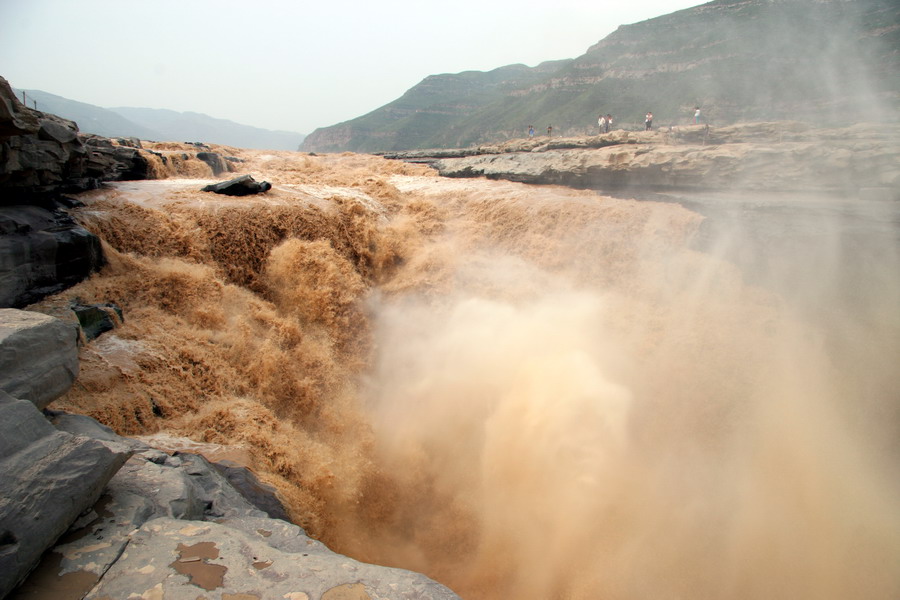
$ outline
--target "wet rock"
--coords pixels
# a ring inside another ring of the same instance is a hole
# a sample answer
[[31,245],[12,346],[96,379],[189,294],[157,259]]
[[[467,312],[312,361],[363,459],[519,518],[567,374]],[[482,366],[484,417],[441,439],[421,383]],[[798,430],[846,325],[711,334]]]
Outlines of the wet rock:
[[151,164],[140,147],[140,142],[135,143],[127,140],[125,145],[113,143],[110,139],[92,134],[78,134],[90,152],[87,161],[87,170],[100,181],[120,181],[154,179]]
[[243,514],[264,515],[257,510],[202,460],[194,460],[196,455],[172,456],[147,448],[130,459],[110,483],[109,494],[114,497],[121,493],[138,495],[147,498],[152,505],[152,515],[157,516],[169,516],[177,519],[198,520]]
[[39,300],[47,295],[58,292],[79,282],[100,268],[104,262],[100,241],[97,237],[78,225],[61,207],[48,202],[43,206],[28,204],[0,206],[0,306],[13,307],[22,307]]
[[233,517],[245,515],[261,516],[265,514],[255,506],[234,487],[202,456],[195,454],[176,452],[172,457],[172,461],[177,461],[189,482],[196,490],[195,495],[201,500],[202,515],[204,519],[217,519],[225,517]]
[[95,189],[101,182],[128,179],[146,179],[150,174],[149,163],[133,141],[125,140],[125,145],[115,145],[105,138],[80,133],[75,122],[50,114],[31,109],[19,102],[6,80],[0,77],[0,189],[38,197],[51,194]]
[[277,497],[275,489],[261,482],[252,471],[229,460],[211,463],[215,470],[226,478],[229,484],[239,491],[243,497],[253,504],[257,508],[265,512],[269,517],[289,521],[289,515]]
[[141,142],[139,138],[133,137],[129,137],[125,138],[116,138],[117,145],[128,147],[140,149],[143,147]]
[[14,398],[0,391],[0,598],[4,596],[33,570],[43,554],[76,520],[80,514],[96,502],[106,484],[128,455],[111,451],[98,441],[55,430],[31,402]]
[[221,155],[211,152],[199,152],[196,156],[198,159],[210,166],[214,175],[219,175],[230,170],[229,164],[226,161]]
[[38,409],[42,409],[69,389],[77,376],[79,369],[77,343],[77,330],[73,325],[43,314],[15,309],[0,309],[0,389],[14,397],[32,402]]
[[130,453],[144,452],[150,449],[147,445],[133,439],[120,436],[110,428],[103,425],[94,419],[87,416],[74,414],[44,408],[44,415],[57,430],[66,432],[73,435],[87,437],[99,441],[115,452],[121,452],[126,451]]
[[221,523],[180,521],[169,518],[160,518],[147,522],[132,536],[126,553],[109,570],[87,598],[128,598],[129,594],[192,600],[209,592],[221,597],[260,598],[370,598],[451,600],[459,598],[452,591],[422,575],[408,571],[364,564],[335,553],[305,536],[300,528],[283,522],[265,519],[228,520]]
[[86,305],[79,303],[72,303],[71,309],[75,314],[87,341],[94,340],[102,334],[113,329],[123,322],[123,314],[121,308],[111,303]]
[[257,182],[248,174],[227,181],[209,185],[204,187],[201,191],[213,192],[233,196],[243,196],[267,192],[272,187],[270,183],[265,181]]
[[[270,518],[240,494],[209,462],[199,455],[177,452],[171,455],[134,440],[121,437],[87,417],[48,411],[52,423],[68,432],[95,437],[101,443],[114,448],[126,447],[135,453],[110,480],[94,507],[83,513],[18,590],[20,596],[51,590],[54,600],[69,600],[134,597],[149,590],[156,597],[193,599],[208,593],[224,598],[432,598],[441,600],[458,599],[450,590],[418,573],[360,563],[335,553],[288,521]],[[53,429],[39,418],[31,425],[45,434]]]

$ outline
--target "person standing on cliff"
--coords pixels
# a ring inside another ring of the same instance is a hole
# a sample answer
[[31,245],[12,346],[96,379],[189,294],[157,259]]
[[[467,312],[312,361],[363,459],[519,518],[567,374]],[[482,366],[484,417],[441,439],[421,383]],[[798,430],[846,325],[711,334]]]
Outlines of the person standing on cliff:
[[534,126],[532,125],[530,125],[528,130],[528,134],[530,138],[533,138],[535,133]]
[[604,133],[605,131],[606,121],[606,117],[605,116],[601,114],[598,119],[598,123],[600,131],[600,133]]
[[653,117],[652,112],[648,111],[646,114],[645,119],[645,130],[649,132],[652,128],[652,123]]
[[547,133],[548,137],[552,136],[552,125],[549,125],[547,128]]
[[700,123],[701,115],[700,107],[698,106],[699,107],[695,107],[694,117],[694,121],[695,125]]
[[605,130],[607,133],[610,131],[613,121],[611,114],[607,113],[606,118]]

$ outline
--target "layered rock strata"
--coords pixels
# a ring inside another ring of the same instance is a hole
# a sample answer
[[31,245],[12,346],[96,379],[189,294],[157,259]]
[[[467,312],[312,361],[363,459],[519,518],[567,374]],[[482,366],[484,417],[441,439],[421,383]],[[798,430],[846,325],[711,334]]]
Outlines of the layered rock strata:
[[104,181],[148,178],[151,170],[150,162],[140,149],[140,143],[133,140],[122,140],[122,144],[115,144],[106,138],[88,134],[81,134],[76,123],[58,116],[28,108],[19,101],[6,80],[0,76],[0,188],[8,194],[4,204],[9,203],[9,197],[31,197],[62,193],[71,193],[96,188]]
[[716,128],[699,125],[647,132],[618,131],[603,135],[577,138],[511,140],[507,143],[466,149],[391,153],[385,157],[431,164],[441,175],[451,177],[482,177],[540,184],[556,184],[590,189],[638,188],[695,189],[733,189],[771,191],[804,190],[856,194],[883,199],[900,199],[900,125],[861,125],[843,129],[821,130],[797,123],[758,123]]
[[20,308],[73,285],[98,270],[104,263],[100,240],[75,222],[65,210],[69,204],[63,199],[43,199],[38,203],[28,203],[24,198],[21,204],[0,205],[0,306]]

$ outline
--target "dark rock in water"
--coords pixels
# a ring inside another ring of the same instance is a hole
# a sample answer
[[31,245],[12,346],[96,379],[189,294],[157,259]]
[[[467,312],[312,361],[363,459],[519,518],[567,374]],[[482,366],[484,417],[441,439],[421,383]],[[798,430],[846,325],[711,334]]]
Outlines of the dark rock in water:
[[265,181],[257,182],[248,174],[227,181],[209,185],[200,190],[233,196],[243,196],[266,192],[272,187],[270,183]]
[[130,137],[126,138],[116,138],[116,142],[121,146],[129,147],[134,148],[141,149],[142,145],[140,139],[135,137]]
[[56,202],[46,201],[42,206],[25,204],[5,206],[0,206],[0,255],[3,259],[0,263],[0,307],[22,307],[74,285],[102,267],[104,259],[99,238],[78,225],[62,208],[71,201]]
[[18,399],[30,401],[41,409],[69,390],[79,371],[76,325],[39,313],[14,309],[0,309],[0,389]]
[[123,145],[114,145],[110,139],[91,134],[81,134],[80,138],[91,152],[87,162],[90,171],[98,175],[100,181],[144,180],[153,178],[150,168],[150,163],[140,149],[140,142]]
[[121,308],[111,303],[86,305],[78,303],[72,303],[71,308],[77,317],[82,330],[89,341],[97,338],[102,334],[115,328],[117,324],[123,322],[123,314]]
[[4,597],[35,567],[42,555],[76,520],[80,514],[96,502],[106,484],[128,457],[129,453],[115,453],[98,441],[55,430],[31,402],[14,398],[0,390],[0,506],[0,597]]
[[227,164],[222,156],[216,153],[208,152],[199,152],[195,157],[209,165],[212,170],[214,175],[218,175],[229,170],[228,164]]
[[213,467],[245,498],[257,508],[263,511],[271,518],[289,521],[290,517],[282,504],[277,497],[275,489],[261,482],[250,469],[228,460],[211,463]]

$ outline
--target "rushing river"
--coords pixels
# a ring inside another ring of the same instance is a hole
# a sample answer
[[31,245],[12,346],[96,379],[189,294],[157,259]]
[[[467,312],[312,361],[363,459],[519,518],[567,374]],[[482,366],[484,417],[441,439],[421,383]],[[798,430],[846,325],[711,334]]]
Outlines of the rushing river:
[[80,382],[56,407],[85,412],[127,434],[165,432],[246,450],[260,475],[278,488],[294,519],[334,549],[361,559],[422,571],[470,599],[629,598],[895,598],[900,592],[900,449],[897,442],[900,417],[900,266],[896,205],[698,194],[638,201],[561,188],[435,177],[424,169],[367,157],[247,153],[245,167],[276,185],[266,197],[228,200],[196,192],[203,182],[144,182],[84,195],[79,219],[104,239],[110,263],[104,272],[65,294],[87,301],[118,302],[125,310],[125,326],[83,349]]

